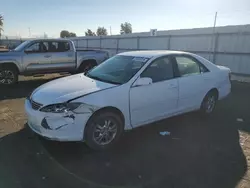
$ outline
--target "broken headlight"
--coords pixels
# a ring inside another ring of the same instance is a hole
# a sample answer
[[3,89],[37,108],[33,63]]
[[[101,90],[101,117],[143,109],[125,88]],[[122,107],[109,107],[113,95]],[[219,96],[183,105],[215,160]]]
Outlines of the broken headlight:
[[82,103],[74,102],[76,103],[72,102],[74,103],[61,103],[48,105],[40,109],[40,111],[44,112],[55,113],[64,113],[70,111],[72,111],[79,107]]

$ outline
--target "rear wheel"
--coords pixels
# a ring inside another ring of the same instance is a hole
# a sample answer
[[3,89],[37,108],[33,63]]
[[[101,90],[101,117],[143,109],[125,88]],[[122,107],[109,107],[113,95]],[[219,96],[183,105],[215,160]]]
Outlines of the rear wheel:
[[201,107],[201,112],[204,114],[211,114],[214,110],[216,105],[217,99],[218,97],[217,92],[213,91],[210,91],[205,97],[203,100]]
[[18,73],[16,69],[10,66],[11,67],[6,66],[5,67],[1,67],[0,70],[0,84],[3,85],[11,85],[15,84],[18,80]]
[[116,114],[112,112],[105,112],[104,110],[104,112],[96,114],[90,119],[85,128],[84,136],[87,144],[89,147],[95,150],[104,150],[109,148],[115,144],[119,139],[123,131],[124,127],[123,123],[120,117]]

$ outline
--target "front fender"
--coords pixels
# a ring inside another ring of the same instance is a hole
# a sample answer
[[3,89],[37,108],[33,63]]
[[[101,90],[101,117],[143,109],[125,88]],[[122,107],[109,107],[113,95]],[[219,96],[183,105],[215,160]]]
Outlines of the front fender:
[[16,65],[17,69],[18,67],[19,72],[22,72],[22,67],[20,63],[15,59],[9,58],[5,59],[0,59],[0,65],[2,65],[8,63]]

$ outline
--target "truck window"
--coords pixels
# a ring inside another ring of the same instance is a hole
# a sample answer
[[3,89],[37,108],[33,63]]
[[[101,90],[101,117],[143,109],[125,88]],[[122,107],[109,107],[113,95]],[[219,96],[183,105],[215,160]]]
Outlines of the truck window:
[[69,51],[69,47],[70,49],[69,44],[68,42],[67,42],[58,42],[58,51],[61,52]]
[[58,46],[58,42],[49,42],[49,52],[57,52]]
[[44,53],[48,51],[48,43],[46,42],[40,42],[42,41],[34,43],[33,44],[25,49],[25,51],[27,51],[31,53]]
[[49,42],[49,52],[65,52],[70,50],[70,46],[68,42]]

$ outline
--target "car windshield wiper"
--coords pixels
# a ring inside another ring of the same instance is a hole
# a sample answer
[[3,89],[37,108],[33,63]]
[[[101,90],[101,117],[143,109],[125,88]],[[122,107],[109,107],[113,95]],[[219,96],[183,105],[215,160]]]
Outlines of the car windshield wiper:
[[96,76],[92,76],[92,75],[87,74],[84,76],[86,76],[93,79],[104,82],[118,85],[121,85],[122,83],[109,80],[107,80],[100,78]]

